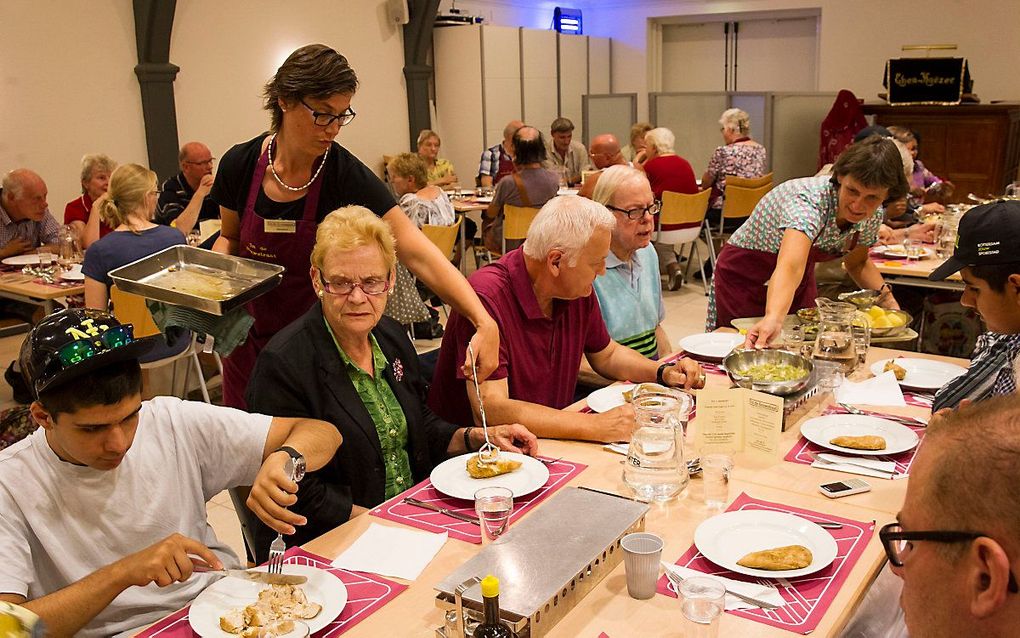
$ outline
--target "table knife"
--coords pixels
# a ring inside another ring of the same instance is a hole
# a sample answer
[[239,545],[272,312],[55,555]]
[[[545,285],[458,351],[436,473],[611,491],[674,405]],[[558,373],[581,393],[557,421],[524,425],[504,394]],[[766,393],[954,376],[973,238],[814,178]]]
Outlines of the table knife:
[[272,585],[300,585],[306,583],[308,579],[307,576],[300,575],[272,574],[265,572],[252,571],[237,569],[225,569],[221,570],[208,570],[208,573],[216,573],[223,574],[229,577],[239,578],[253,582]]
[[410,497],[405,497],[402,502],[415,506],[441,513],[452,518],[480,526],[480,522],[478,518],[433,505],[429,503]]

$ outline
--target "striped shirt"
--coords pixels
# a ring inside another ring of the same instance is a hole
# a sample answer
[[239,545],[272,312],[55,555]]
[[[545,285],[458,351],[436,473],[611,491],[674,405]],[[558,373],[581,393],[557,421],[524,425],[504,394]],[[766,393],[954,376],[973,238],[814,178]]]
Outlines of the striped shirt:
[[[17,238],[25,240],[33,247],[37,247],[57,243],[59,239],[59,232],[61,227],[47,208],[41,221],[37,222],[30,219],[24,219],[17,221],[12,220],[7,212],[0,203],[0,248]],[[2,190],[0,190],[0,200],[2,200]]]
[[996,396],[1011,394],[1016,392],[1016,373],[1015,366],[1020,355],[1020,334],[1007,335],[990,332],[986,332],[978,338],[970,366],[966,373],[950,381],[937,392],[932,407],[933,412],[946,408],[955,408],[964,399],[978,401]]

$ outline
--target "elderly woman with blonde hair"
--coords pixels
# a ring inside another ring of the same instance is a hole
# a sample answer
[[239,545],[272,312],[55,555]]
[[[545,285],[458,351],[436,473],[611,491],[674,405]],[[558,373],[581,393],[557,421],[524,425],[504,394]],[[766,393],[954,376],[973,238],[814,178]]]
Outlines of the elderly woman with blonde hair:
[[[349,206],[330,213],[318,227],[308,277],[319,301],[301,317],[272,338],[257,360],[246,394],[247,405],[254,411],[283,416],[305,415],[334,423],[345,441],[329,465],[305,476],[292,509],[307,517],[309,523],[287,540],[289,546],[306,542],[407,489],[428,476],[433,467],[450,456],[477,450],[484,440],[480,429],[447,422],[435,415],[425,404],[427,381],[422,376],[415,348],[400,325],[382,314],[395,279],[395,241],[388,224],[363,207]],[[537,452],[537,440],[528,430],[516,423],[489,428],[489,436],[501,449],[532,454]],[[256,557],[264,556],[268,547],[256,547]]]
[[[88,224],[94,203],[107,191],[112,173],[117,166],[116,162],[105,154],[89,154],[82,157],[80,178],[82,194],[65,204],[64,223],[70,226],[77,239],[82,243],[83,247],[87,247],[113,230],[99,219],[92,226]],[[92,232],[87,235],[87,226]]]
[[437,133],[429,129],[425,129],[420,132],[417,141],[417,150],[420,157],[425,161],[427,172],[427,181],[428,185],[445,186],[456,184],[458,180],[453,166],[448,160],[438,157],[441,141]]

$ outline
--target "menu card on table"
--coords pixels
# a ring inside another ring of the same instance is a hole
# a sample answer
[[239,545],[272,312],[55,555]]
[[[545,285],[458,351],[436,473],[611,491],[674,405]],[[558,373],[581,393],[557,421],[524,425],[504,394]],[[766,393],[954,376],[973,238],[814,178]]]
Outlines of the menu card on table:
[[780,439],[783,426],[784,400],[780,397],[743,388],[701,389],[696,396],[698,446],[716,445],[730,448],[737,452],[751,451],[774,457],[780,453]]

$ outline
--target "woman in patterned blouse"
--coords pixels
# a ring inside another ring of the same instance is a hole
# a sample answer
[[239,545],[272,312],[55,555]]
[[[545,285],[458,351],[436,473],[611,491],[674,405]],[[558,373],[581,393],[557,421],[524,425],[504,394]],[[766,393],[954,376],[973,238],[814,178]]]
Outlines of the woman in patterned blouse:
[[701,181],[701,189],[711,188],[713,192],[710,199],[710,213],[709,218],[712,223],[718,224],[723,203],[726,176],[731,175],[747,178],[757,178],[767,173],[767,155],[765,147],[750,138],[750,119],[747,113],[734,107],[723,112],[719,121],[720,129],[725,145],[716,148]]
[[[842,258],[848,274],[863,288],[879,290],[887,287],[881,275],[868,258],[868,249],[877,242],[882,219],[881,207],[885,202],[903,197],[908,189],[900,154],[891,140],[873,137],[848,147],[834,165],[832,177],[816,177],[791,180],[770,191],[758,204],[749,218],[731,237],[719,255],[710,292],[707,329],[728,325],[735,318],[765,316],[748,331],[745,347],[763,347],[780,334],[784,318],[789,312],[813,305],[817,292],[814,276],[814,262]],[[881,299],[882,306],[899,308],[891,294]]]

